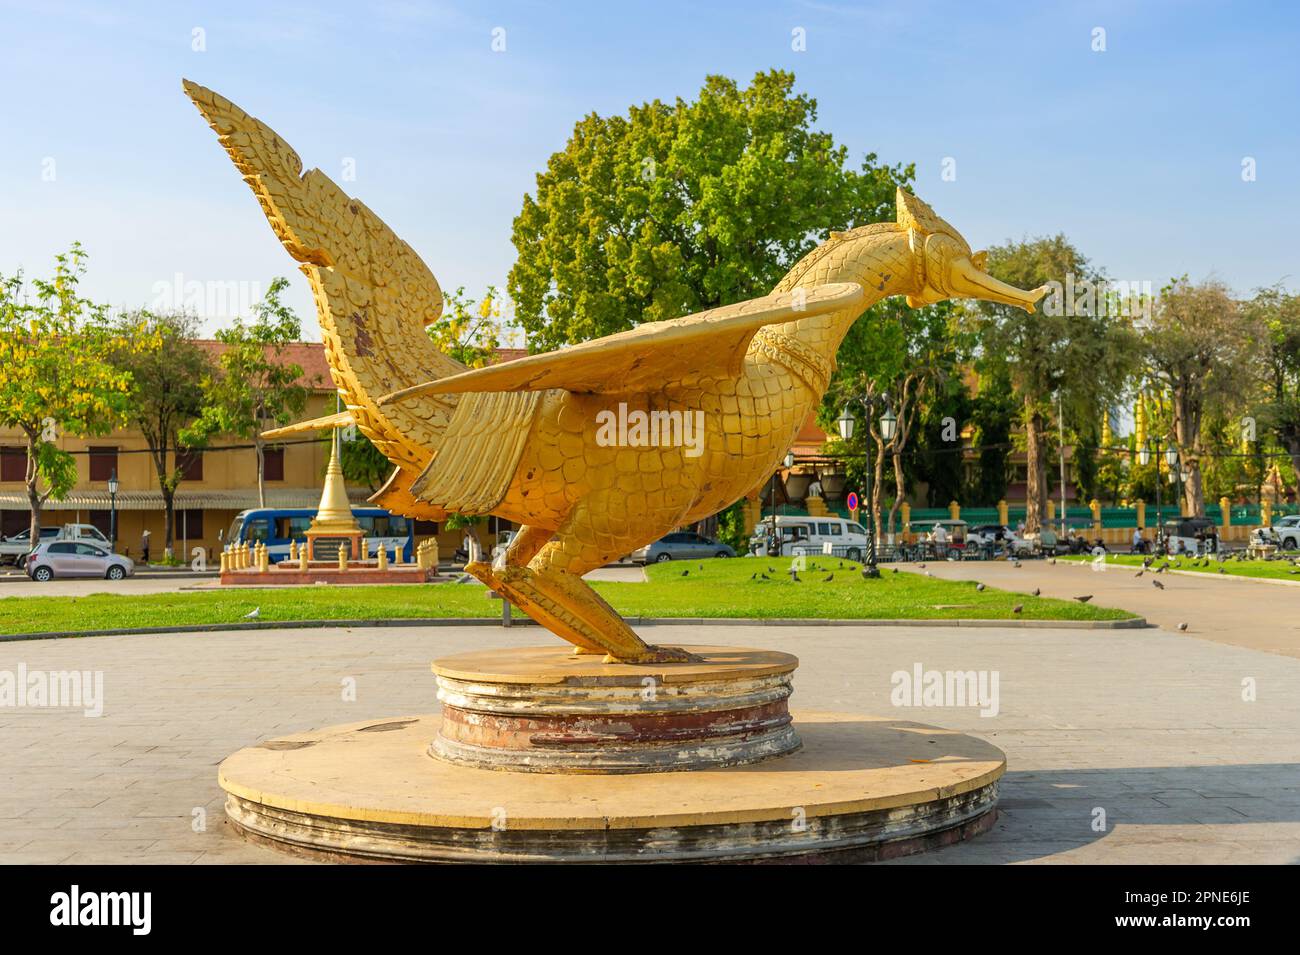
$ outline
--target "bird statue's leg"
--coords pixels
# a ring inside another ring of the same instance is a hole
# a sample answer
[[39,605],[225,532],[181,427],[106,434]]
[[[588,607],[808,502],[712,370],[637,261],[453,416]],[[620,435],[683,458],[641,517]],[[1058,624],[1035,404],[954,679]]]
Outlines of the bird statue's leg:
[[552,612],[544,602],[539,602],[526,591],[516,586],[515,582],[528,563],[551,539],[554,533],[553,529],[524,524],[505,550],[492,564],[480,560],[467,564],[465,570],[497,593],[501,594],[539,623],[574,644],[575,653],[604,653],[604,647],[589,641],[562,616]]
[[501,570],[492,572],[518,606],[535,619],[582,650],[604,650],[607,662],[646,663],[671,662],[694,662],[698,658],[682,649],[646,645],[611,606],[582,580],[582,575],[626,551],[625,540],[610,540],[608,553],[595,542],[610,535],[608,527],[599,535],[591,525],[589,503],[580,502],[558,531],[557,540],[546,540],[524,567],[518,559],[528,552],[525,545],[511,561],[513,545]]

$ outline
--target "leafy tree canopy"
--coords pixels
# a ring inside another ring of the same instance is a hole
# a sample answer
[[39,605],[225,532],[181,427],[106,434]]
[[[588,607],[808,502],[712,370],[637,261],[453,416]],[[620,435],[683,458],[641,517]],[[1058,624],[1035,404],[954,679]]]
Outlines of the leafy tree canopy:
[[507,284],[531,347],[539,351],[610,334],[633,326],[766,294],[797,260],[834,230],[891,218],[895,186],[913,178],[914,167],[878,165],[875,154],[866,154],[859,169],[850,168],[848,150],[815,128],[817,101],[795,92],[793,73],[773,71],[758,74],[747,88],[721,76],[709,76],[696,101],[667,104],[658,100],[630,108],[626,117],[590,115],[578,122],[565,149],[552,155],[513,225],[518,258]]
[[111,364],[107,356],[116,347],[105,307],[78,294],[78,285],[85,271],[86,252],[75,242],[68,252],[57,256],[53,278],[27,281],[22,273],[0,278],[0,426],[20,430],[26,438],[27,467],[25,481],[32,513],[32,539],[36,541],[41,507],[49,497],[62,498],[78,480],[75,459],[56,444],[63,435],[82,437],[105,434],[125,421],[131,394],[131,374]]
[[265,506],[263,441],[260,432],[274,425],[285,425],[303,412],[310,388],[301,382],[305,370],[284,358],[284,349],[301,338],[301,322],[291,308],[280,301],[280,295],[288,285],[287,278],[274,278],[262,301],[255,307],[252,321],[237,320],[229,327],[218,332],[216,338],[225,345],[214,371],[203,380],[205,402],[201,415],[181,433],[181,441],[190,446],[202,446],[211,436],[220,434],[253,440],[257,454],[259,501]]

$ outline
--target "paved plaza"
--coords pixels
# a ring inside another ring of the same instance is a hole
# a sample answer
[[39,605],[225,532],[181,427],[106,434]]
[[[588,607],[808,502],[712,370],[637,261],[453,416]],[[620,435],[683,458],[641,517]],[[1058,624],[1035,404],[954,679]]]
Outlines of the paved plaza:
[[[734,644],[783,649],[800,656],[793,707],[891,715],[941,725],[987,738],[1007,753],[1000,816],[992,830],[974,840],[908,859],[903,863],[1289,863],[1300,861],[1300,661],[1295,655],[1160,629],[1124,630],[729,625],[710,628],[658,626],[645,631],[653,642]],[[288,857],[241,841],[225,822],[215,769],[227,754],[258,741],[326,725],[433,711],[436,707],[430,659],[474,648],[546,643],[555,639],[538,628],[439,627],[298,630],[127,636],[0,643],[0,671],[102,671],[103,715],[94,719],[70,709],[0,707],[0,860],[7,862],[283,863]],[[991,671],[998,676],[998,713],[988,718],[967,707],[894,708],[892,673],[925,670]],[[1274,621],[1292,621],[1300,592],[1289,588],[1213,582],[1251,614],[1266,600]],[[1062,590],[1088,591],[1089,571],[1045,565],[1028,569]],[[998,566],[967,564],[955,569],[966,577]],[[1255,700],[1243,699],[1243,681],[1255,688]],[[1273,625],[1282,636],[1295,632],[1289,623]],[[352,684],[356,701],[343,699]]]
[[927,562],[923,571],[916,564],[899,564],[903,568],[944,578],[981,581],[993,587],[1020,592],[1041,591],[1042,596],[1069,599],[1090,594],[1092,604],[1122,608],[1139,614],[1156,626],[1173,632],[1186,623],[1186,633],[1206,640],[1300,658],[1300,583],[1192,572],[1154,574],[1150,569],[1138,578],[1138,568],[1116,564],[1102,565],[1066,561],[1024,560],[1018,565],[1004,561]]

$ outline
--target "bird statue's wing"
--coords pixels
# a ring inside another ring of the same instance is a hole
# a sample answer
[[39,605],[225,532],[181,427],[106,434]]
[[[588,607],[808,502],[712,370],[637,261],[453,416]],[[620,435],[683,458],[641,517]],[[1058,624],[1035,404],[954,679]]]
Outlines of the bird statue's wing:
[[354,420],[350,412],[345,411],[320,418],[299,422],[289,425],[261,432],[260,437],[267,440],[278,439],[296,434],[348,426],[354,424]]
[[413,385],[432,377],[459,374],[465,366],[438,351],[424,328],[440,316],[444,300],[438,282],[419,256],[364,204],[350,196],[318,168],[304,172],[301,158],[275,131],[216,92],[186,80],[183,89],[206,118],[255,195],[275,234],[307,275],[316,299],[327,360],[352,422],[412,479],[426,466],[456,408],[456,397],[431,398],[425,403],[380,411],[375,398],[398,387]]
[[423,383],[385,395],[379,402],[381,406],[429,395],[481,392],[565,390],[578,393],[613,394],[662,390],[665,383],[737,375],[754,334],[765,325],[788,322],[857,306],[865,294],[858,283],[834,283],[749,300],[671,320],[643,324],[634,329],[548,353],[528,357]]

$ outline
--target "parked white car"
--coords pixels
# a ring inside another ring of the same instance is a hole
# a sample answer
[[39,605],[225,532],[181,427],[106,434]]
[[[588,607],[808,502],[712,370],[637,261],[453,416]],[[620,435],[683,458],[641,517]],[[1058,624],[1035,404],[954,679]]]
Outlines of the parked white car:
[[[30,533],[30,528],[6,538],[0,538],[0,564],[12,562],[21,568],[28,554],[31,550]],[[60,528],[51,526],[40,528],[40,537],[41,541],[56,539],[60,532]]]
[[113,553],[104,547],[88,541],[55,539],[43,542],[28,556],[25,571],[33,581],[45,582],[55,578],[90,577],[120,580],[134,574],[134,562],[127,557]]
[[1276,536],[1281,547],[1286,550],[1293,550],[1300,549],[1300,515],[1292,515],[1278,519],[1272,524],[1271,529]]

